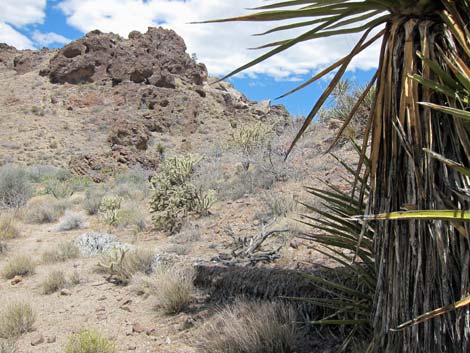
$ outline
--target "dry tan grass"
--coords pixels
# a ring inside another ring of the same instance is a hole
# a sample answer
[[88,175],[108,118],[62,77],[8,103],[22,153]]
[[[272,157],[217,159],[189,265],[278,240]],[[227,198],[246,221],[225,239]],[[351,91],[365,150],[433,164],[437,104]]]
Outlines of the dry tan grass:
[[8,304],[0,310],[0,337],[6,339],[15,338],[27,332],[32,331],[35,320],[35,315],[32,308],[28,303],[22,302],[13,302]]
[[262,302],[250,302],[238,300],[234,304],[227,307],[219,312],[214,321],[206,326],[202,336],[202,341],[200,345],[200,352],[205,353],[293,353],[296,339],[295,314],[294,310],[290,307],[280,303]]
[[168,314],[175,314],[185,310],[188,307],[192,300],[192,296],[195,290],[193,284],[194,272],[192,268],[167,267],[158,269],[155,276],[155,287],[158,289],[154,292],[158,302],[158,307]]
[[24,221],[27,223],[37,224],[50,223],[57,221],[61,217],[68,205],[67,200],[58,200],[53,197],[49,195],[35,197],[29,200],[24,211],[23,216]]
[[16,238],[20,236],[20,232],[18,229],[13,217],[6,215],[1,215],[0,218],[0,240],[10,240]]
[[11,279],[17,275],[24,276],[28,276],[34,274],[35,270],[35,264],[32,259],[28,256],[23,255],[19,255],[12,258],[4,267],[2,273],[3,277],[7,279]]
[[64,273],[61,271],[54,271],[49,274],[48,275],[41,285],[42,289],[42,293],[47,295],[50,294],[54,293],[64,288],[67,284],[67,282]]
[[71,242],[62,242],[54,249],[50,250],[46,250],[42,255],[42,262],[46,264],[51,264],[53,263],[62,262],[79,257],[79,251],[78,247]]

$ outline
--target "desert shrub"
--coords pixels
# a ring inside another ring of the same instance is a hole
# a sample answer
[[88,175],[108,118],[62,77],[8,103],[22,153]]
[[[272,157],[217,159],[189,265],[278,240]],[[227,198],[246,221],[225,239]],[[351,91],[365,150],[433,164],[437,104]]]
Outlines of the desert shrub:
[[73,192],[82,192],[88,190],[93,183],[93,181],[90,177],[86,176],[72,176],[68,181],[69,186]]
[[65,347],[65,353],[113,353],[117,351],[115,345],[106,338],[100,333],[97,330],[86,329],[70,336],[67,343]]
[[13,217],[5,215],[1,215],[3,216],[0,216],[0,240],[8,240],[16,238],[20,235],[20,232],[17,227],[13,218]]
[[44,189],[44,193],[50,195],[51,195],[57,199],[61,199],[71,197],[74,192],[74,191],[71,185],[68,181],[62,181],[54,179],[48,179],[45,183]]
[[155,285],[158,290],[155,293],[160,308],[167,314],[175,314],[185,310],[191,302],[194,289],[193,281],[194,273],[193,269],[189,268],[167,267],[162,267],[157,270],[155,277]]
[[25,333],[32,331],[35,320],[35,315],[32,308],[29,304],[22,302],[14,302],[6,304],[0,311],[0,337],[6,339],[15,338]]
[[23,218],[28,223],[34,223],[38,224],[55,222],[59,219],[69,205],[67,201],[63,200],[57,200],[49,196],[41,196],[33,198],[29,201],[26,207]]
[[142,210],[138,208],[138,205],[133,207],[124,208],[119,211],[117,225],[123,227],[129,226],[133,226],[138,232],[143,231],[146,227],[145,215],[143,214]]
[[65,278],[64,273],[61,271],[52,271],[46,278],[42,283],[41,285],[42,289],[42,293],[47,295],[58,291],[62,289],[66,286],[67,282]]
[[258,122],[251,126],[243,126],[237,130],[233,131],[228,143],[230,147],[241,155],[243,168],[248,171],[254,155],[259,151],[265,148],[273,133],[273,126],[262,122]]
[[131,199],[136,199],[141,200],[148,196],[150,187],[149,179],[152,173],[141,168],[136,168],[134,169],[130,169],[123,173],[116,175],[115,180],[116,187],[116,191],[119,196],[124,197]]
[[[328,108],[319,110],[319,120],[324,123],[328,123],[333,119],[343,121],[348,117],[357,101],[363,93],[364,89],[360,87],[354,87],[349,80],[342,80],[337,85],[330,96],[332,99],[332,103]],[[351,127],[349,133],[353,135],[349,137],[355,137],[356,133],[361,132],[366,127],[375,94],[375,90],[372,89],[367,95],[352,120]]]
[[119,220],[119,212],[121,208],[122,198],[114,196],[106,196],[102,199],[99,211],[100,217],[105,224],[113,226],[117,224]]
[[297,203],[291,195],[284,195],[279,193],[267,192],[261,196],[264,202],[268,209],[268,215],[274,217],[285,217],[289,214],[295,211]]
[[59,222],[58,229],[61,231],[65,231],[77,229],[81,229],[86,227],[86,223],[85,216],[81,213],[76,212],[66,211],[64,215],[60,220]]
[[210,207],[215,201],[215,195],[211,190],[206,191],[199,189],[193,184],[192,179],[197,165],[201,159],[193,156],[176,156],[165,160],[162,164],[159,172],[151,178],[152,192],[150,207],[153,222],[156,228],[173,233],[177,232],[181,227],[186,216],[191,212],[203,215],[207,214]]
[[4,267],[2,273],[3,277],[7,279],[11,279],[17,275],[24,276],[28,276],[34,274],[35,270],[35,265],[32,259],[28,256],[23,255],[19,255],[11,259]]
[[85,194],[85,198],[82,204],[82,206],[85,211],[88,215],[95,215],[99,213],[100,208],[102,200],[105,194],[104,190],[100,189],[96,187],[94,187],[87,190]]
[[74,243],[70,242],[62,242],[54,249],[50,250],[46,250],[42,255],[42,262],[48,264],[56,263],[58,262],[62,262],[79,257],[79,249]]
[[31,184],[28,179],[27,173],[25,169],[21,167],[12,165],[5,165],[0,168],[0,207],[17,208],[23,206],[32,195],[32,189]]
[[49,179],[55,179],[61,181],[66,181],[71,177],[71,173],[67,169],[59,168],[54,166],[48,165],[34,165],[29,167],[28,168],[27,173],[28,177],[32,182],[37,183],[43,182]]
[[199,226],[196,224],[188,223],[183,226],[183,227],[180,232],[174,235],[171,239],[172,242],[179,244],[185,244],[193,242],[198,241],[201,239],[201,234]]
[[82,279],[79,272],[75,270],[70,276],[69,278],[69,282],[74,286],[79,285],[82,281]]
[[187,244],[170,244],[164,248],[164,252],[169,253],[171,253],[182,256],[183,255],[187,255],[190,251],[191,247]]
[[127,285],[133,276],[137,273],[151,274],[155,260],[155,254],[153,251],[144,249],[124,250],[119,248],[116,248],[103,255],[100,261],[97,265],[97,271],[108,275],[109,280],[122,285]]
[[10,340],[0,339],[0,353],[15,353],[17,352],[17,348],[15,342],[12,340]]
[[4,252],[5,254],[8,248],[7,244],[1,241],[0,242],[0,255],[4,254]]
[[238,300],[233,304],[220,311],[215,319],[214,323],[208,325],[207,330],[203,335],[200,351],[206,353],[291,353],[295,351],[296,332],[295,321],[295,313],[292,308],[282,304],[278,304],[267,302],[248,302]]

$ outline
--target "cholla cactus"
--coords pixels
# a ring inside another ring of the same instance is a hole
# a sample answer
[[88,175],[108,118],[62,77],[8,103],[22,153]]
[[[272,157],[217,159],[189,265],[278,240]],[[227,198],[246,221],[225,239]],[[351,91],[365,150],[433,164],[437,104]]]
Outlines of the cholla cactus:
[[228,141],[230,146],[234,149],[238,150],[242,155],[243,160],[242,164],[247,171],[251,163],[251,160],[254,154],[261,149],[266,146],[273,132],[273,126],[262,122],[259,122],[251,126],[242,127],[234,132]]
[[116,225],[119,219],[119,211],[121,207],[122,198],[114,196],[106,196],[102,199],[99,211],[101,217],[103,221],[107,224],[112,226]]
[[150,202],[150,206],[153,222],[156,228],[174,233],[179,230],[185,217],[191,212],[203,215],[208,213],[208,210],[215,200],[214,194],[209,193],[206,195],[192,183],[191,179],[201,158],[189,155],[190,156],[176,156],[165,160],[161,166],[161,170],[151,180],[153,194]]

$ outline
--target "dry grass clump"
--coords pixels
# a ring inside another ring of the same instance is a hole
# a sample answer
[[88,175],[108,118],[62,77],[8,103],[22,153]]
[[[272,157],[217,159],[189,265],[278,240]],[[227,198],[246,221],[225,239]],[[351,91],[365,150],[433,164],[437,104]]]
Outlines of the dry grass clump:
[[208,325],[207,330],[203,335],[200,348],[200,352],[205,353],[290,353],[294,352],[296,336],[295,318],[296,318],[294,310],[290,307],[280,303],[260,302],[249,302],[238,300],[233,304],[220,311],[214,322]]
[[41,285],[42,289],[42,293],[47,295],[50,294],[54,293],[64,288],[67,284],[64,274],[62,271],[52,271],[46,278],[42,283]]
[[8,248],[7,244],[1,241],[0,242],[0,255],[4,254],[4,252],[5,254]]
[[31,195],[32,191],[31,184],[28,179],[27,172],[23,167],[11,165],[5,165],[0,168],[0,207],[17,208],[25,204]]
[[6,340],[0,339],[0,353],[15,353],[17,352],[17,348],[15,342],[10,340]]
[[70,336],[67,343],[65,347],[65,353],[113,353],[117,351],[116,346],[100,333],[95,330],[87,329],[79,332]]
[[158,306],[167,314],[175,314],[184,311],[192,301],[192,297],[194,290],[193,280],[194,272],[192,268],[165,267],[158,270],[155,276],[155,286],[158,290],[154,293],[158,301]]
[[116,248],[109,252],[104,254],[97,266],[97,271],[109,275],[108,279],[118,284],[127,285],[136,273],[150,274],[152,272],[155,259],[155,254],[152,250],[144,249],[124,250]]
[[30,223],[36,224],[51,223],[57,221],[61,216],[65,210],[68,206],[68,202],[64,200],[57,200],[50,196],[46,195],[47,196],[42,196],[36,197],[30,200],[27,205],[24,214],[24,218],[25,222]]
[[25,333],[32,331],[33,325],[35,321],[35,315],[32,308],[30,304],[22,302],[15,302],[7,304],[3,309],[0,310],[0,337],[6,339],[15,338]]
[[58,229],[60,231],[67,231],[77,229],[81,229],[86,227],[86,220],[84,214],[78,212],[66,211],[64,215],[60,220],[59,222]]
[[20,233],[20,232],[17,227],[13,218],[5,215],[1,216],[0,217],[0,240],[8,240],[13,239],[19,237]]
[[42,259],[43,263],[50,264],[60,262],[62,262],[79,257],[79,248],[71,242],[60,242],[56,249],[50,250],[46,250],[42,255]]
[[3,277],[7,279],[11,279],[17,275],[24,276],[28,276],[34,274],[35,268],[35,264],[32,259],[28,256],[22,255],[18,255],[10,260],[4,267],[2,273]]

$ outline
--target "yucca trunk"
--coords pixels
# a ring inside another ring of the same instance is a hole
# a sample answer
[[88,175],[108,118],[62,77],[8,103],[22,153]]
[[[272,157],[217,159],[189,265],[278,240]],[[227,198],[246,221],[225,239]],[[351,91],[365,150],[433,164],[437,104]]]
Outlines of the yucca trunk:
[[[440,113],[421,106],[417,102],[432,102],[445,105],[447,99],[420,85],[408,75],[419,73],[433,80],[431,69],[423,64],[416,53],[419,49],[425,56],[445,65],[437,46],[445,50],[451,45],[445,34],[446,28],[438,14],[426,16],[399,16],[388,24],[388,37],[384,38],[378,81],[377,96],[372,131],[372,199],[370,212],[376,214],[408,209],[436,210],[443,209],[460,209],[469,210],[469,200],[462,197],[458,190],[469,189],[468,178],[447,167],[424,152],[422,148],[427,148],[462,164],[468,166],[469,162],[462,147],[462,139],[468,139],[468,135],[457,132],[464,131],[459,120],[439,115]],[[458,310],[399,332],[390,331],[400,324],[431,310],[454,303],[470,293],[470,257],[469,226],[439,221],[386,221],[377,223],[375,248],[378,279],[373,316],[374,336],[370,351],[377,353],[451,352],[456,353],[470,352],[469,310]]]

